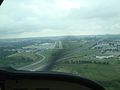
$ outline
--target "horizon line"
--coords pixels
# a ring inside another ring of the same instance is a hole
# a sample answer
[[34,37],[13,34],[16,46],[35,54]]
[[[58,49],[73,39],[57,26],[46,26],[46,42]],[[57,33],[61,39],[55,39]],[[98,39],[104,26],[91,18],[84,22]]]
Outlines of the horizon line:
[[71,36],[75,36],[73,37],[78,36],[101,36],[108,35],[106,36],[113,35],[120,35],[120,34],[84,34],[82,35],[57,35],[45,36],[37,36],[25,37],[15,37],[17,38],[13,37],[5,38],[0,38],[0,40],[7,39],[23,39],[36,38],[42,38],[55,37],[60,37]]

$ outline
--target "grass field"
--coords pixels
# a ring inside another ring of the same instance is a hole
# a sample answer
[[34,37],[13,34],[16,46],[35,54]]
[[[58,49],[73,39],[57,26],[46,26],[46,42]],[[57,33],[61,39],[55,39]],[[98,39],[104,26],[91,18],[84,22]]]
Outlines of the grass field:
[[[118,65],[104,65],[88,64],[82,64],[80,65],[56,65],[56,68],[52,69],[55,71],[71,73],[81,76],[89,78],[89,79],[97,81],[103,85],[106,89],[107,90],[119,90],[120,86],[120,75],[119,77],[120,73],[120,67],[119,63]],[[111,85],[108,84],[111,83]]]
[[[26,49],[22,48],[23,46],[19,46],[9,47],[4,48],[8,50],[15,49],[23,49],[20,51],[25,51],[17,54],[17,51],[4,51],[4,50],[1,46],[0,51],[0,56],[1,54],[0,61],[0,66],[13,66],[17,68],[31,64],[35,64],[33,63],[38,61],[41,60],[43,61],[39,64],[35,65],[34,68],[35,69],[39,71],[43,70],[44,71],[52,71],[61,72],[70,73],[84,77],[89,79],[94,80],[98,82],[108,90],[120,90],[120,45],[120,41],[115,41],[118,40],[119,40],[117,36],[117,39],[113,38],[114,39],[108,39],[110,38],[103,40],[104,39],[99,38],[97,39],[96,37],[91,39],[91,38],[78,39],[78,37],[74,38],[66,37],[62,39],[57,41],[58,40],[53,40],[53,37],[49,43],[51,43],[53,44],[49,47],[55,47],[53,48],[49,48],[43,45],[42,44],[43,48],[33,49],[33,48],[28,50],[31,52],[26,52],[25,53]],[[100,47],[97,49],[92,48],[96,46],[105,46],[104,48],[107,46],[105,45],[109,46],[109,49],[106,49],[106,51]],[[34,43],[27,45],[23,45],[25,46],[23,47],[34,45],[39,45],[39,43],[37,44],[37,41]],[[97,56],[105,57],[113,55],[113,57],[107,58],[99,58],[95,57]],[[114,44],[116,45],[111,46],[110,47],[110,43]],[[43,39],[44,43],[46,43],[50,40],[44,41]],[[62,44],[62,48],[59,48],[61,44]],[[40,67],[40,66],[46,66],[41,68]],[[33,67],[29,67],[30,69],[33,68]],[[105,51],[104,53],[101,51]],[[42,60],[42,59],[44,56],[44,59]],[[113,49],[116,48],[118,49]],[[112,46],[112,50],[111,48]]]
[[33,63],[42,59],[42,56],[39,55],[34,53],[26,52],[20,52],[22,53],[17,53],[7,56],[7,58],[9,61],[10,64],[11,62],[11,66],[16,67],[20,67]]
[[[70,45],[70,42],[64,42],[64,52],[62,56],[63,57],[60,57],[54,65],[54,68],[53,66],[52,71],[56,71],[61,72],[70,73],[74,74],[91,79],[92,80],[94,80],[98,82],[106,88],[106,90],[119,90],[120,88],[120,62],[119,58],[115,58],[105,59],[99,60],[94,57],[97,55],[103,55],[99,52],[101,51],[95,50],[91,50],[90,47],[95,43],[91,42],[84,43],[78,42],[76,42],[74,46],[73,44],[75,43],[73,42],[72,41]],[[102,62],[106,61],[110,62],[108,64],[100,63],[93,63],[95,62],[91,63],[87,62],[83,63],[85,61],[97,61]],[[82,60],[82,63],[76,63],[73,61],[79,61],[81,62]],[[64,63],[67,61],[71,61],[71,63]]]

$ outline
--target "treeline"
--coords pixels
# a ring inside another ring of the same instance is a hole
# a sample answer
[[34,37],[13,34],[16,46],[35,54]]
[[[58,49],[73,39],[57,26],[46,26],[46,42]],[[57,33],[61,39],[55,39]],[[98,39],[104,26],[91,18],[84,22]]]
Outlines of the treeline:
[[[4,47],[0,47],[0,61],[3,60],[9,55],[16,53],[16,51],[5,51],[5,48]],[[8,49],[9,49],[9,48],[8,47]]]
[[75,60],[72,60],[68,61],[64,61],[65,64],[89,64],[87,63],[92,64],[111,64],[107,61],[87,61]]
[[33,41],[23,41],[15,42],[11,42],[7,41],[9,42],[0,42],[0,48],[13,49],[17,49],[25,46],[30,45],[34,43]]

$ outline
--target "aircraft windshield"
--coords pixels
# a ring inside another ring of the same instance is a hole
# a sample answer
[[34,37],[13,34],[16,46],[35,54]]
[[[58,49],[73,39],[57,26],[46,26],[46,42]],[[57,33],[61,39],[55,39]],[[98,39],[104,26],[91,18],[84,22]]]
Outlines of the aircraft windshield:
[[0,7],[0,68],[5,68],[9,69],[13,68],[17,70],[36,71],[45,71],[52,72],[50,71],[70,73],[88,78],[96,81],[100,83],[108,90],[120,90],[120,9],[119,0],[4,0],[3,4]]

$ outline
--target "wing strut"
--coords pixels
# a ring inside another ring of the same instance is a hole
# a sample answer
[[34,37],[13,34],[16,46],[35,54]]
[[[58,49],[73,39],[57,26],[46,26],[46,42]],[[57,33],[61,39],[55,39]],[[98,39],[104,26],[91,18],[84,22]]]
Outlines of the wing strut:
[[4,0],[0,0],[0,7],[1,5]]

